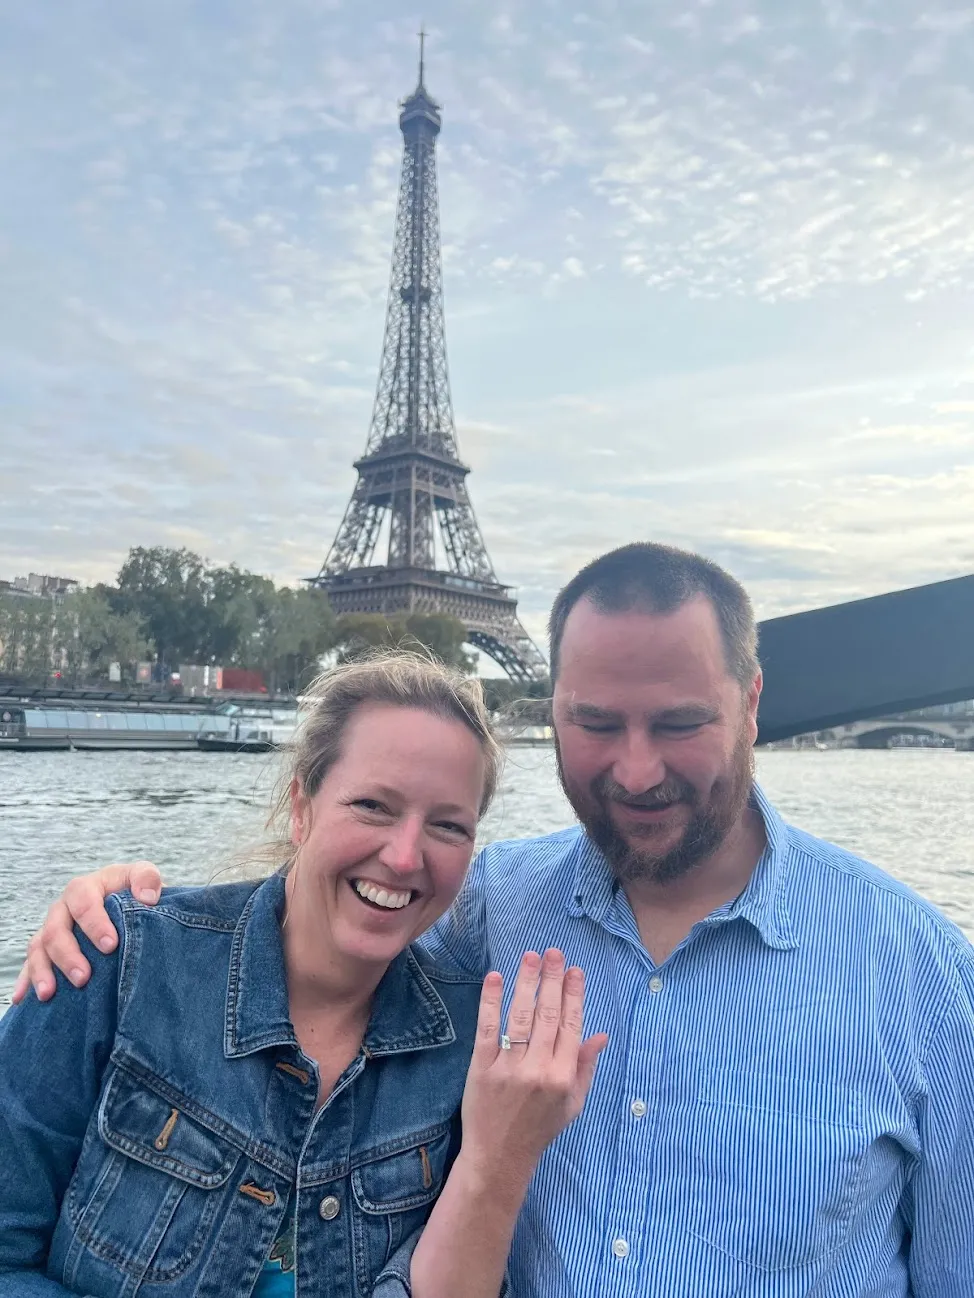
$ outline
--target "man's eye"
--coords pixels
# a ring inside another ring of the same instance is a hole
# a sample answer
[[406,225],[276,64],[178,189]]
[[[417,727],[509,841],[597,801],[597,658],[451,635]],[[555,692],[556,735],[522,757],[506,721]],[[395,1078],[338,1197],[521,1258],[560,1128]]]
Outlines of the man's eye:
[[588,733],[597,734],[607,734],[616,733],[620,727],[612,724],[599,724],[580,722],[578,726]]
[[692,722],[694,723],[676,724],[661,724],[656,728],[663,732],[673,734],[688,734],[700,730],[704,723],[702,722]]

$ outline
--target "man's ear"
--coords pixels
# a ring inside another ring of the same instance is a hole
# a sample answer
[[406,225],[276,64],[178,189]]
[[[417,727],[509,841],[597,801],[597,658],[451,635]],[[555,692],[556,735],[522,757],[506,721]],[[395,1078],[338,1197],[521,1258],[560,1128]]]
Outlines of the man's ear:
[[763,686],[763,673],[759,670],[747,691],[745,698],[745,703],[748,729],[752,746],[756,742],[758,731],[757,719],[759,702]]
[[311,810],[310,801],[298,777],[293,777],[290,788],[290,825],[291,829],[290,838],[293,845],[298,848],[304,841],[310,828],[311,820]]

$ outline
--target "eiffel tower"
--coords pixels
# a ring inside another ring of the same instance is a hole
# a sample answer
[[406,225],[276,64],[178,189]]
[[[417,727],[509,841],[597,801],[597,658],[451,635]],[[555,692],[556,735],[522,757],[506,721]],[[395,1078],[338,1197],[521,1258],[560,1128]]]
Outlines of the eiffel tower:
[[365,454],[353,464],[359,476],[336,537],[313,584],[326,592],[335,613],[443,613],[462,621],[470,643],[486,652],[515,682],[545,678],[547,663],[517,618],[515,597],[496,577],[466,489],[467,467],[459,458],[448,378],[443,310],[435,142],[441,126],[440,109],[424,85],[424,33],[420,34],[419,80],[416,89],[401,105],[399,122],[404,142],[390,289],[379,378]]

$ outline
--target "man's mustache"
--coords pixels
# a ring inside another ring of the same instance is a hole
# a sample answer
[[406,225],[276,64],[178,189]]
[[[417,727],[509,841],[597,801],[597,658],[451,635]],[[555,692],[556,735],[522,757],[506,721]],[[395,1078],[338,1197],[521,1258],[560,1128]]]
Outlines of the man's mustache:
[[610,778],[601,777],[593,783],[593,792],[601,802],[611,802],[635,808],[653,810],[682,801],[692,805],[695,801],[695,791],[692,785],[684,781],[668,780],[640,794],[633,794]]

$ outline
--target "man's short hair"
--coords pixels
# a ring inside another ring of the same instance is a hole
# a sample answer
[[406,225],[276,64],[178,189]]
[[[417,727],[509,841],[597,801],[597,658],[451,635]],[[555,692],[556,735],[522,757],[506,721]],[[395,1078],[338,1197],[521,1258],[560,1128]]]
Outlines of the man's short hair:
[[660,614],[671,613],[699,594],[710,601],[718,620],[728,671],[746,690],[759,670],[757,651],[757,630],[751,601],[741,584],[721,567],[700,555],[656,543],[646,542],[626,545],[597,558],[581,570],[556,596],[549,620],[549,657],[552,683],[558,675],[560,647],[567,618],[579,599],[587,598],[602,612],[619,613],[641,608]]

